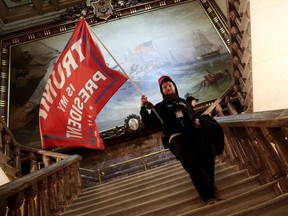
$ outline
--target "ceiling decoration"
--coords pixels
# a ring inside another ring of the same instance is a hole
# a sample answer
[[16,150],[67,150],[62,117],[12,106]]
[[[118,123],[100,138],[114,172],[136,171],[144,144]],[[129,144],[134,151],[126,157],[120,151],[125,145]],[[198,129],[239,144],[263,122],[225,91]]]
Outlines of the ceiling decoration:
[[[117,17],[117,10],[130,8],[136,6],[143,5],[152,0],[0,0],[0,36],[9,34],[21,30],[25,30],[46,25],[75,20],[82,16],[87,17],[92,16],[97,19],[103,19],[105,20]],[[170,2],[174,2],[174,0],[167,0],[162,2],[165,4]],[[181,2],[181,0],[177,0],[176,2]]]

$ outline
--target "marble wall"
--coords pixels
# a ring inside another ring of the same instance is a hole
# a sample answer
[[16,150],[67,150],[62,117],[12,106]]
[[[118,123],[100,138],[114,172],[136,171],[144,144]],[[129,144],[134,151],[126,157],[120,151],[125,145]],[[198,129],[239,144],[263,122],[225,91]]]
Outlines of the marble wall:
[[269,1],[265,1],[250,1],[251,43],[252,59],[253,100],[254,112],[283,109],[287,109],[288,105],[288,100],[286,100],[288,87],[287,88],[288,74],[288,63],[287,59],[288,55],[287,51],[288,41],[287,37],[288,29],[287,25],[288,17],[287,8],[288,10],[288,2],[285,0]]

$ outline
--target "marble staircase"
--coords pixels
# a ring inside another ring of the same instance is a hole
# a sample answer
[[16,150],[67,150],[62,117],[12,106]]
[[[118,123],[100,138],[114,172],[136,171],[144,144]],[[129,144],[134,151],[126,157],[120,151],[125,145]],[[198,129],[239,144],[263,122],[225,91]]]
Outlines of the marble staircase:
[[288,194],[278,195],[276,188],[276,182],[261,185],[258,175],[253,176],[249,176],[246,170],[238,171],[235,166],[229,166],[225,163],[217,161],[216,166],[216,184],[218,189],[217,196],[225,200],[207,206],[200,200],[196,191],[188,175],[177,160],[173,160],[171,163],[140,173],[84,189],[80,195],[60,216],[92,216],[96,215],[133,216],[163,216],[173,216],[177,215],[181,216],[196,215],[206,216],[207,215],[219,216],[234,215],[262,215],[266,216],[275,215],[280,216],[288,215]]

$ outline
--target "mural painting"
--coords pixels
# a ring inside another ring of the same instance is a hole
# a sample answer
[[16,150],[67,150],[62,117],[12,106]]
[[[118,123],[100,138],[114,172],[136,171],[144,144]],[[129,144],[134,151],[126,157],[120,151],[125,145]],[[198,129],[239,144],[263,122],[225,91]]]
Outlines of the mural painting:
[[[175,6],[123,19],[116,20],[92,27],[94,32],[117,61],[115,62],[105,48],[98,43],[109,67],[119,70],[123,69],[152,103],[156,103],[162,99],[157,80],[162,75],[170,75],[177,85],[179,93],[181,97],[193,96],[199,98],[199,103],[217,98],[229,85],[231,81],[231,62],[230,55],[214,28],[197,2],[190,2]],[[38,107],[46,82],[59,55],[72,33],[67,33],[60,35],[13,47],[11,60],[12,66],[11,71],[10,126],[16,138],[26,145],[40,145],[38,122]],[[124,119],[129,115],[134,114],[139,115],[140,103],[140,94],[128,80],[107,103],[97,117],[96,121],[100,132],[125,124]]]

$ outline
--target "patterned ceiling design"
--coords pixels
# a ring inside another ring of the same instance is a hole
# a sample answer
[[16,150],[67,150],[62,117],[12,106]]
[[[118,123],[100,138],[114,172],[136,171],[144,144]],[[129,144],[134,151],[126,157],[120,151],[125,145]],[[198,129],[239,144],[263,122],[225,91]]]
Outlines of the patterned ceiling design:
[[[105,14],[107,9],[107,5],[111,5],[114,14],[117,9],[133,7],[141,4],[143,5],[148,2],[151,2],[151,0],[0,0],[0,36],[3,35],[11,34],[14,32],[21,30],[34,28],[40,26],[51,24],[55,24],[56,22],[71,21],[77,19],[81,16],[85,17],[91,15],[97,15],[97,12]],[[181,0],[170,0],[166,1],[163,1],[163,5],[166,2],[181,2]]]

